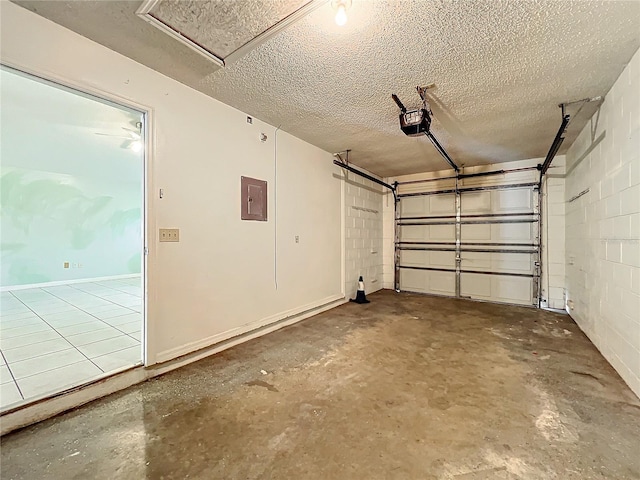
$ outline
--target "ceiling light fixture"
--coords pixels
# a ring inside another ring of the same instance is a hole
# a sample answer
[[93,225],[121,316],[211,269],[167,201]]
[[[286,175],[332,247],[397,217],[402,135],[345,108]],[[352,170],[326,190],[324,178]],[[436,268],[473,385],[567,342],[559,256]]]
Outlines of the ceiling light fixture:
[[347,22],[347,17],[346,10],[351,7],[352,0],[332,0],[331,4],[334,10],[336,10],[335,21],[338,26],[344,26]]
[[132,141],[129,147],[133,152],[138,153],[142,150],[142,143],[138,140]]

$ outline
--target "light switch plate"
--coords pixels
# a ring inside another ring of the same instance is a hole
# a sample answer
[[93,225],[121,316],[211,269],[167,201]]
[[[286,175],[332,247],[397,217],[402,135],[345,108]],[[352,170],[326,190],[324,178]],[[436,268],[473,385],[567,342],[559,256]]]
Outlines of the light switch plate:
[[179,242],[179,229],[162,229],[162,227],[159,231],[159,242]]

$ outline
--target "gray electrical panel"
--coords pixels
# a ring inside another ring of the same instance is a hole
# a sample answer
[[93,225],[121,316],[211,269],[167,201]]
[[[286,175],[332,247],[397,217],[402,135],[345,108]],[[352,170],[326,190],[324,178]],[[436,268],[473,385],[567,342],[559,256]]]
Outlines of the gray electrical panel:
[[241,179],[241,219],[246,220],[267,221],[267,182],[260,180],[242,176]]

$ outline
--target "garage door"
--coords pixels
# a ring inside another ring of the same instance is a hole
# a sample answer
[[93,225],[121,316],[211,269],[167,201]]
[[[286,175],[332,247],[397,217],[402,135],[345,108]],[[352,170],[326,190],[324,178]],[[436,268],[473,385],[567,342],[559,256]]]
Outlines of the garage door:
[[426,293],[522,305],[538,305],[539,287],[539,210],[537,182],[511,184],[457,187],[400,194],[396,215],[396,290]]

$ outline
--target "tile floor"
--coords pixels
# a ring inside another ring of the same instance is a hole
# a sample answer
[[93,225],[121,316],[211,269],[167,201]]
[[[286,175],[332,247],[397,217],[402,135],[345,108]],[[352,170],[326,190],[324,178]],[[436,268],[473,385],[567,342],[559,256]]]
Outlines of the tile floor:
[[29,400],[85,383],[114,371],[141,363],[142,355],[141,341],[142,321],[142,290],[140,277],[10,291],[0,293],[0,411],[25,400]]

